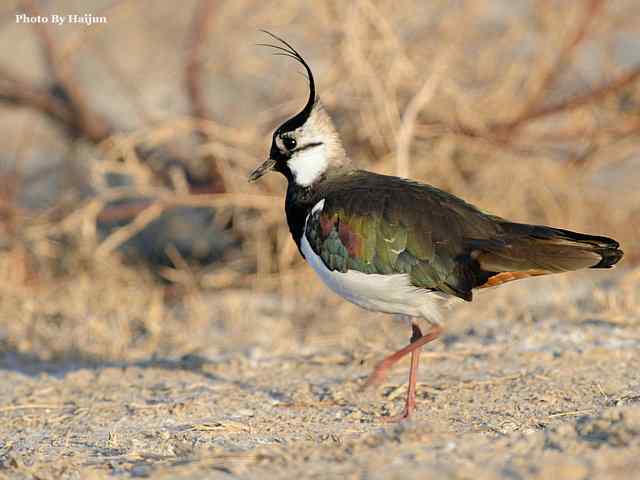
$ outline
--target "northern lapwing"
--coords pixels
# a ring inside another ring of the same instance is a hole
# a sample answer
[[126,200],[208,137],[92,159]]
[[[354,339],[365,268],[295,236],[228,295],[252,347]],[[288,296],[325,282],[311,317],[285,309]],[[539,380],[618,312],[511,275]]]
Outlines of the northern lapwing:
[[[452,194],[419,182],[357,169],[351,165],[330,117],[317,99],[314,78],[310,66],[290,44],[266,31],[282,45],[266,45],[278,49],[278,54],[292,57],[306,69],[310,91],[307,103],[302,110],[275,130],[268,159],[250,174],[249,181],[255,181],[271,170],[279,171],[288,181],[285,209],[290,232],[301,254],[329,288],[347,300],[369,310],[400,315],[410,320],[412,335],[409,345],[381,361],[368,379],[367,385],[381,383],[390,367],[406,355],[411,354],[408,391],[402,419],[409,417],[415,408],[416,378],[421,347],[437,338],[442,333],[440,309],[450,299],[472,300],[474,290],[495,286],[518,279],[587,268],[610,268],[623,257],[618,242],[607,237],[583,234],[552,227],[516,223],[482,211]],[[424,334],[417,323],[421,318],[430,329]]]

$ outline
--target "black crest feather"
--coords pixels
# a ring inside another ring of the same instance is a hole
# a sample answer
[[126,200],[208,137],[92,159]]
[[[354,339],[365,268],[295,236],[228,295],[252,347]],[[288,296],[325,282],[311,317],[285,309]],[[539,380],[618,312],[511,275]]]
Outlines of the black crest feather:
[[283,45],[264,44],[262,43],[257,45],[273,48],[277,50],[276,55],[286,56],[292,58],[300,63],[306,70],[308,78],[310,91],[308,101],[302,110],[297,114],[286,122],[282,124],[278,130],[279,132],[290,131],[294,130],[303,125],[310,115],[316,100],[316,95],[315,84],[312,70],[302,56],[288,42],[276,35],[266,30],[260,30],[264,33],[275,39]]

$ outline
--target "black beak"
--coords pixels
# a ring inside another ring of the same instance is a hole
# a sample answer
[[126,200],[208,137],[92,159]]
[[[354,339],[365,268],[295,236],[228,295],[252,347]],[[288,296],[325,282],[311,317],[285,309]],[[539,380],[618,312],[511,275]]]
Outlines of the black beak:
[[250,182],[254,182],[273,169],[276,163],[276,161],[270,158],[256,168],[249,174],[248,181]]

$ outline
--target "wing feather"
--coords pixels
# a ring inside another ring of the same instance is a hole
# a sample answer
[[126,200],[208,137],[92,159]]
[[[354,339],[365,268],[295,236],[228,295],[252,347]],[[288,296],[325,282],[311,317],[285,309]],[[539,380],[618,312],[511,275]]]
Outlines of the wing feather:
[[404,179],[361,171],[355,171],[326,182],[318,194],[324,201],[323,208],[313,212],[307,221],[305,233],[313,250],[321,257],[329,269],[345,272],[349,270],[381,274],[406,273],[414,286],[428,290],[436,290],[471,301],[473,288],[491,286],[526,277],[586,268],[608,268],[617,262],[623,254],[614,240],[604,237],[587,235],[549,227],[513,223],[481,211],[453,195],[433,187]]
[[388,177],[366,172],[358,172],[348,178],[330,182],[328,188],[320,194],[324,202],[323,208],[314,212],[307,221],[306,234],[312,248],[323,260],[328,268],[344,272],[348,270],[381,274],[408,273],[414,286],[430,290],[437,290],[467,299],[471,298],[474,274],[456,260],[465,254],[465,231],[484,232],[485,236],[495,233],[495,227],[492,221],[474,207],[451,195],[431,187],[395,177]]

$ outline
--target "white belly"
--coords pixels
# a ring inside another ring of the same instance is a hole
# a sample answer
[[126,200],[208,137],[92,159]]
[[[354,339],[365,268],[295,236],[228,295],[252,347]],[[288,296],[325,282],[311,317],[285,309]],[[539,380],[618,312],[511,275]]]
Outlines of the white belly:
[[430,292],[411,285],[407,274],[394,274],[390,275],[372,274],[367,274],[354,270],[350,270],[345,273],[329,270],[319,256],[314,252],[306,238],[306,234],[302,234],[301,249],[307,261],[330,289],[352,303],[369,310],[393,314],[399,314],[414,317],[421,317],[438,324],[440,320],[439,309],[447,300],[447,296],[438,292]]

